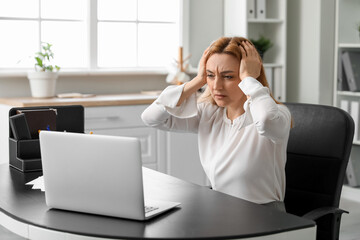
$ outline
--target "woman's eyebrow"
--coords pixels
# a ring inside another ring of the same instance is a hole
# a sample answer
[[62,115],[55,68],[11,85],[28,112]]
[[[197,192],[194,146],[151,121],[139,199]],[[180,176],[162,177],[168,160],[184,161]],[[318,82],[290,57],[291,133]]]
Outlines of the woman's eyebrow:
[[[233,73],[235,72],[231,70],[228,70],[220,72],[220,74],[224,74]],[[212,71],[207,69],[206,72],[214,74],[213,73]]]
[[221,74],[233,73],[235,71],[229,70],[225,71],[222,71]]

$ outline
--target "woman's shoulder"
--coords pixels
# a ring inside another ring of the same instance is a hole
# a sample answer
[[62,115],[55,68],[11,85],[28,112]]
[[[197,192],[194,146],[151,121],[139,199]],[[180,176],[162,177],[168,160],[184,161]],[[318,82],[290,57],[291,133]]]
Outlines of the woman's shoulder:
[[285,104],[276,104],[278,105],[278,109],[289,114],[290,114],[290,110],[288,108]]
[[200,102],[199,104],[198,102],[198,107],[199,111],[203,117],[209,118],[215,115],[221,114],[223,110],[223,108],[209,102]]

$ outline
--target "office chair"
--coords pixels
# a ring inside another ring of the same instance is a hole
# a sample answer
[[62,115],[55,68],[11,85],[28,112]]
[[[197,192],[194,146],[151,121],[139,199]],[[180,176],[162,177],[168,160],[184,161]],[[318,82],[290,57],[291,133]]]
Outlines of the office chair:
[[287,152],[286,175],[286,192],[284,202],[288,213],[304,217],[315,221],[317,225],[317,240],[334,240],[339,238],[339,232],[341,217],[342,213],[347,212],[338,208],[339,204],[342,187],[351,150],[354,132],[354,121],[347,112],[335,107],[318,105],[294,103],[285,103],[292,115],[294,126],[290,131]]

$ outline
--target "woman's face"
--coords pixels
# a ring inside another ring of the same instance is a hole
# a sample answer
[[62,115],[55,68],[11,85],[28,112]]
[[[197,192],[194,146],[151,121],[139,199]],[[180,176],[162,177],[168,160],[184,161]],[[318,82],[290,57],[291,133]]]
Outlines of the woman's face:
[[243,102],[244,98],[247,98],[238,86],[240,82],[239,73],[239,62],[234,56],[224,53],[211,55],[206,64],[207,79],[207,83],[210,90],[211,95],[215,101],[218,106],[223,107],[236,107]]

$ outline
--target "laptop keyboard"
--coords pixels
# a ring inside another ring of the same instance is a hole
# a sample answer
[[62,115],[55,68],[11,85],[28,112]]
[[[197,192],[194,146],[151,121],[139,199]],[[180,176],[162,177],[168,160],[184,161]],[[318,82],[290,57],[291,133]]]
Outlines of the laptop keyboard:
[[143,208],[145,209],[145,213],[149,213],[150,212],[158,209],[158,207],[146,206]]

